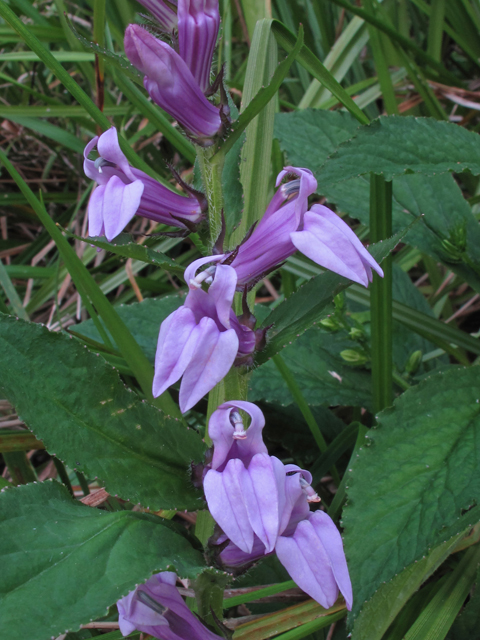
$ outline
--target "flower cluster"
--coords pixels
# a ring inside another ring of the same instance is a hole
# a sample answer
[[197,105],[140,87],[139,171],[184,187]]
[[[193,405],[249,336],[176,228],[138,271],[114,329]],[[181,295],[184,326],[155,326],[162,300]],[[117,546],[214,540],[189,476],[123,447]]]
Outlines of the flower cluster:
[[217,640],[221,638],[207,629],[188,608],[175,586],[177,578],[176,574],[171,572],[162,572],[152,576],[145,584],[141,585],[117,602],[119,617],[119,624],[122,635],[126,636],[137,630],[150,635],[161,640]]
[[[255,350],[263,347],[266,333],[255,330],[255,317],[245,312],[241,318],[236,317],[231,307],[235,290],[247,290],[268,273],[276,268],[298,249],[321,266],[367,287],[372,278],[372,269],[383,276],[382,270],[347,224],[327,207],[315,204],[308,211],[308,198],[317,189],[317,183],[310,170],[288,166],[279,175],[277,181],[278,190],[272,199],[262,219],[250,235],[235,251],[203,258],[192,263],[184,273],[189,289],[184,306],[171,314],[161,326],[156,355],[153,394],[157,397],[184,375],[180,388],[180,407],[183,412],[192,407],[223,378],[234,364],[251,364]],[[285,176],[293,176],[294,180],[281,184]],[[211,266],[197,275],[197,270],[204,265]],[[207,292],[201,288],[203,283],[210,286]]]
[[[223,532],[215,541],[220,562],[226,568],[242,566],[274,552],[299,587],[326,608],[332,607],[340,591],[343,595],[349,610],[352,604],[352,589],[340,534],[330,517],[321,510],[311,512],[309,504],[320,500],[311,486],[312,477],[310,473],[293,464],[284,465],[277,457],[269,456],[262,438],[262,430],[265,424],[262,412],[252,403],[241,401],[231,401],[223,404],[212,414],[209,424],[209,434],[213,442],[213,454],[210,466],[204,477],[204,490],[210,512]],[[239,410],[246,412],[252,421],[245,431]]]

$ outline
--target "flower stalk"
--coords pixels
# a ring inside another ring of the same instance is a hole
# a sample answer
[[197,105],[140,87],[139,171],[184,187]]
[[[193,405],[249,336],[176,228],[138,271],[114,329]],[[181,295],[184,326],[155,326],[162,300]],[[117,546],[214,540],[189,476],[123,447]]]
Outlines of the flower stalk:
[[209,238],[209,248],[212,249],[222,230],[222,213],[224,205],[222,186],[222,174],[224,165],[225,157],[222,152],[215,154],[215,145],[210,147],[197,147],[197,157],[201,172],[208,204]]

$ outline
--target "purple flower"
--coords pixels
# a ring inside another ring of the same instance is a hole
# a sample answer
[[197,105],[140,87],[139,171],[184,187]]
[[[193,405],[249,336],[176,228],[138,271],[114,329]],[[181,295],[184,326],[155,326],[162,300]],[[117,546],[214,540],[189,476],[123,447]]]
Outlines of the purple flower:
[[231,263],[237,274],[237,286],[241,287],[254,283],[293,254],[297,249],[321,266],[365,286],[372,280],[372,268],[383,277],[383,271],[360,242],[355,234],[345,222],[325,206],[315,205],[308,211],[308,197],[317,189],[317,183],[310,170],[288,166],[277,176],[277,187],[286,175],[293,174],[300,178],[280,186],[270,203],[265,214],[249,238],[239,247],[238,252]]
[[[236,361],[241,363],[253,353],[258,338],[257,333],[238,319],[231,308],[236,284],[235,272],[229,265],[220,265],[210,268],[196,276],[197,269],[208,262],[221,261],[225,256],[221,256],[202,258],[193,262],[185,271],[185,279],[190,288],[183,307],[178,309],[165,319],[160,328],[155,361],[155,373],[153,383],[153,394],[156,398],[183,376],[180,388],[179,400],[181,411],[185,412],[193,406],[221,380],[225,377],[231,367]],[[201,288],[202,282],[213,281],[206,292]]]
[[178,0],[169,0],[168,4],[162,0],[138,0],[158,21],[166,32],[171,33],[177,28],[177,13],[168,5],[176,5]]
[[207,629],[190,610],[180,595],[176,587],[176,574],[171,572],[161,572],[151,577],[145,584],[141,585],[117,602],[120,631],[124,637],[136,630],[143,632],[161,640],[218,640],[220,637]]
[[221,111],[206,99],[194,76],[184,60],[168,45],[155,37],[139,25],[129,25],[126,30],[124,44],[127,57],[144,75],[144,85],[151,98],[181,124],[184,129],[200,144],[207,146],[213,143],[213,137],[219,133],[222,127]]
[[299,522],[292,536],[279,536],[275,548],[278,557],[298,586],[326,608],[333,606],[340,590],[345,598],[347,609],[351,610],[353,597],[351,583],[345,558],[341,536],[331,518],[324,512],[317,510],[306,519]]
[[213,54],[218,34],[220,21],[218,0],[178,0],[178,34],[179,54],[192,73],[202,92],[206,91],[210,84],[210,73]]
[[[130,166],[119,145],[116,128],[111,128],[99,137],[95,137],[86,147],[84,153],[84,171],[87,176],[98,183],[90,199],[88,207],[89,236],[105,235],[109,242],[122,231],[135,214],[169,225],[185,229],[202,219],[202,207],[195,196],[182,196],[172,191],[143,172]],[[95,161],[89,160],[88,156],[96,145],[100,157]]]
[[[209,510],[224,534],[216,542],[216,546],[228,544],[218,555],[223,567],[240,567],[274,551],[299,587],[326,608],[332,607],[341,590],[349,610],[352,604],[352,590],[340,534],[329,516],[321,511],[310,512],[309,502],[318,502],[319,498],[311,486],[311,474],[295,465],[285,465],[276,457],[268,455],[261,434],[264,424],[263,414],[256,406],[248,402],[230,401],[220,406],[210,419],[209,432],[214,448],[211,465],[204,478],[204,489]],[[238,408],[251,416],[251,424],[245,432]]]

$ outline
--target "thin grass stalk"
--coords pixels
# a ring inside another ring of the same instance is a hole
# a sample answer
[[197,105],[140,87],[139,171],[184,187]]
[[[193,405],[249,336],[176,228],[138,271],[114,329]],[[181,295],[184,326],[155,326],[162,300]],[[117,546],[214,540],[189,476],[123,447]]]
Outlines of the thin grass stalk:
[[[372,361],[373,406],[375,414],[393,403],[393,382],[392,373],[393,367],[392,344],[392,259],[390,255],[382,263],[384,279],[374,273],[371,289]],[[372,242],[378,242],[392,236],[392,182],[386,182],[382,175],[376,175],[372,174],[370,180],[370,238]]]

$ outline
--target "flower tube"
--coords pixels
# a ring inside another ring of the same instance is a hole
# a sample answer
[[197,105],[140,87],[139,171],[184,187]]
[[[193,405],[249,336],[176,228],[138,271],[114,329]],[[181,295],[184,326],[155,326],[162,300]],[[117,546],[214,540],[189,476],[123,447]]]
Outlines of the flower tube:
[[137,630],[150,635],[161,640],[217,640],[221,637],[206,628],[190,610],[176,588],[176,574],[172,572],[162,572],[152,576],[146,583],[141,585],[117,602],[117,606],[119,614],[119,625],[122,635],[126,636]]
[[202,92],[206,91],[210,84],[210,74],[213,54],[219,30],[220,21],[218,0],[178,0],[178,34],[179,54],[192,73]]
[[168,45],[155,37],[139,25],[128,25],[125,35],[125,52],[132,64],[145,74],[144,85],[151,98],[155,102],[179,122],[189,135],[194,138],[196,142],[205,146],[212,144],[214,136],[220,133],[223,125],[220,110],[208,101],[203,94],[194,76],[182,57],[178,54]]
[[166,32],[171,33],[177,28],[178,23],[177,14],[170,5],[176,6],[178,0],[169,0],[167,3],[162,0],[138,0],[157,20]]

